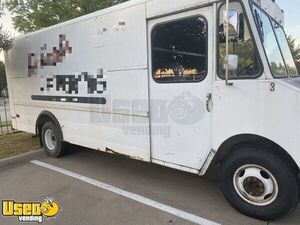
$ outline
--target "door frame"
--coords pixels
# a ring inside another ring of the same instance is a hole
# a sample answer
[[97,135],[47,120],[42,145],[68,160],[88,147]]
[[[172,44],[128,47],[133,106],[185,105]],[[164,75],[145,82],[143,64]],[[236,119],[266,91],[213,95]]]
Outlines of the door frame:
[[[216,49],[215,45],[216,41],[216,15],[217,3],[212,3],[196,7],[188,10],[180,11],[152,18],[147,21],[147,31],[148,63],[148,75],[149,83],[148,81],[149,107],[149,119],[150,127],[149,125],[150,135],[150,162],[173,168],[189,172],[194,173],[204,174],[209,165],[213,158],[212,156],[216,152],[211,149],[209,149],[201,167],[197,168],[193,168],[173,163],[166,162],[162,162],[153,158],[153,145],[152,118],[151,113],[152,107],[151,100],[151,92],[154,90],[150,87],[152,82],[159,83],[153,79],[152,66],[152,34],[153,28],[157,25],[165,23],[195,16],[199,15],[206,20],[208,26],[207,43],[208,44],[207,49],[207,73],[204,79],[197,82],[193,82],[192,84],[200,83],[207,79],[209,79],[211,83],[210,90],[211,94],[213,91],[213,83],[216,78],[216,64],[215,66],[216,58]],[[212,126],[213,122],[212,121],[213,117],[212,112],[208,112],[211,113],[210,118],[210,142],[211,148],[213,143]],[[211,11],[210,18],[204,13],[198,11],[206,8]],[[191,85],[191,82],[187,83]],[[164,83],[160,84],[164,86]],[[204,173],[202,169],[205,169]]]

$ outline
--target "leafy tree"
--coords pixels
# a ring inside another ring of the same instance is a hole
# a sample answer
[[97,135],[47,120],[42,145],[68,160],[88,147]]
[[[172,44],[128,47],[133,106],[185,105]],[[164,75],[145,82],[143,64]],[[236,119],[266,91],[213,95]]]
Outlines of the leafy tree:
[[300,73],[300,44],[299,46],[296,42],[296,39],[294,38],[290,35],[288,38],[288,40],[292,53],[293,57],[294,57],[297,68],[299,73]]
[[[8,32],[4,31],[2,25],[0,25],[0,51],[10,49],[12,46],[12,40]],[[2,90],[6,88],[7,84],[6,80],[5,67],[4,63],[0,61],[0,97],[2,93]],[[3,16],[3,4],[2,0],[0,0],[0,17]]]
[[24,33],[30,32],[72,19],[76,17],[91,13],[104,8],[127,1],[128,0],[6,0],[5,4],[7,8],[13,15],[12,19],[15,27],[19,32]]
[[[12,47],[12,39],[10,37],[9,33],[3,30],[3,26],[1,24],[0,27],[0,51],[3,50],[7,50]],[[3,4],[2,0],[0,0],[0,17],[3,16],[3,8],[4,4]]]

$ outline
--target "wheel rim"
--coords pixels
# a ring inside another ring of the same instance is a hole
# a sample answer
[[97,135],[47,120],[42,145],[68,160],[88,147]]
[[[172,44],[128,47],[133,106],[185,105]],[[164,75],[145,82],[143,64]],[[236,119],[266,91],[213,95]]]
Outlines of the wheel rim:
[[57,143],[57,141],[54,133],[52,129],[47,129],[49,130],[46,130],[44,137],[46,146],[50,151],[54,151],[56,147]]
[[236,191],[242,199],[251,204],[257,206],[264,206],[269,205],[275,201],[278,195],[278,184],[274,176],[266,169],[260,166],[251,164],[253,165],[246,165],[241,167],[235,172],[233,180],[234,186]]

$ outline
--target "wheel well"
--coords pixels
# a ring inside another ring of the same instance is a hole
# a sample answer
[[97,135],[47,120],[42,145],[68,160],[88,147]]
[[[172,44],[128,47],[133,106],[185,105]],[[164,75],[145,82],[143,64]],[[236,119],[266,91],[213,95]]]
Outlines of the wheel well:
[[237,149],[243,145],[250,145],[248,144],[264,147],[263,149],[269,150],[271,149],[274,153],[278,155],[288,163],[297,174],[299,174],[300,172],[299,168],[295,161],[294,160],[287,151],[282,148],[281,146],[270,140],[261,136],[250,134],[240,134],[242,135],[237,135],[230,138],[223,142],[219,148],[214,158],[214,165],[220,165],[225,158],[233,151]]
[[59,141],[63,141],[63,135],[60,124],[59,123],[55,116],[50,112],[48,111],[44,111],[40,113],[37,119],[35,128],[36,132],[37,135],[40,136],[40,142],[42,146],[41,138],[40,133],[41,135],[42,128],[45,123],[49,121],[53,122],[56,127],[58,128],[60,134],[61,140]]

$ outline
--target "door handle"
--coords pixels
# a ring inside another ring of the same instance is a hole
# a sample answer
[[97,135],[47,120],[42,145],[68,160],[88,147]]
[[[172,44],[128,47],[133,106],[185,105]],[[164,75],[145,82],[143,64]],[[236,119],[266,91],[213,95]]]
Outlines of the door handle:
[[206,97],[207,98],[206,103],[206,108],[208,112],[211,112],[212,103],[211,105],[212,98],[212,94],[210,93],[208,93]]

